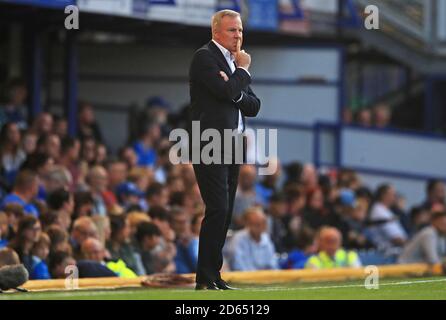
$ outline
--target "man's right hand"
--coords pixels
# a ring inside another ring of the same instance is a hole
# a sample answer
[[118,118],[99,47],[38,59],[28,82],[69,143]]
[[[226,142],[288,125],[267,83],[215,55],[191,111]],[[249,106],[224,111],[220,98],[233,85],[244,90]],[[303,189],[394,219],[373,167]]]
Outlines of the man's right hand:
[[241,67],[247,69],[249,69],[251,62],[251,56],[243,50],[236,52],[235,55],[235,60],[237,67]]

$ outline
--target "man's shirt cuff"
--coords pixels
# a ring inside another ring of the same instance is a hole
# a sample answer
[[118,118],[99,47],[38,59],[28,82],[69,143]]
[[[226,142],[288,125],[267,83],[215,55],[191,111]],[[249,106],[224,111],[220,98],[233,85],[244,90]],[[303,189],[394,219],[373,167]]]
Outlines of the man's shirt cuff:
[[245,70],[250,77],[251,77],[251,74],[250,73],[246,68],[242,67],[238,66],[240,67],[236,67],[244,70]]
[[240,97],[237,99],[233,99],[233,102],[237,103],[241,101],[243,98],[243,92],[241,92]]

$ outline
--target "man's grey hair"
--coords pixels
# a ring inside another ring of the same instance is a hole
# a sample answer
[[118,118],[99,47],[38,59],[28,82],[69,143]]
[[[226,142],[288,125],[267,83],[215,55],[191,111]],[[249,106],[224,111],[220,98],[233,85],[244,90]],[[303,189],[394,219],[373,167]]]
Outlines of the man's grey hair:
[[221,24],[221,20],[226,16],[234,17],[240,17],[240,13],[237,12],[232,10],[226,9],[216,12],[212,17],[211,24],[212,29],[212,33],[213,33],[217,30],[218,30]]

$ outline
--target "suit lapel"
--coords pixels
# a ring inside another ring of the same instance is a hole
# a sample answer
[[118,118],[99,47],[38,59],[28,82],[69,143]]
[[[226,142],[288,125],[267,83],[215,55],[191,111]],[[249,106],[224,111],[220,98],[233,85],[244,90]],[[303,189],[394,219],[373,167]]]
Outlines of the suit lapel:
[[225,68],[227,70],[222,70],[226,72],[228,76],[232,74],[231,69],[227,62],[227,61],[224,56],[220,49],[219,49],[213,41],[208,42],[208,46],[211,52],[212,52],[219,62],[221,67]]

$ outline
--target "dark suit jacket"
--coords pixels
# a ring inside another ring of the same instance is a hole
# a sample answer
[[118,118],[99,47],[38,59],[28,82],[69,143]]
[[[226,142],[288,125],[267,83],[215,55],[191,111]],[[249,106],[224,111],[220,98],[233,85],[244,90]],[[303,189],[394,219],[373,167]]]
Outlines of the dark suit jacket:
[[[247,72],[240,68],[236,68],[235,72],[231,75],[231,70],[225,58],[219,48],[211,41],[196,51],[193,57],[189,72],[191,104],[190,107],[191,117],[191,121],[200,121],[200,135],[203,130],[210,128],[217,129],[222,135],[224,129],[236,129],[238,126],[238,111],[241,111],[243,123],[245,124],[245,117],[255,117],[258,113],[260,109],[260,101],[250,88],[251,78]],[[220,71],[224,71],[229,76],[229,81],[225,82],[220,75]],[[243,97],[241,101],[236,103],[240,96],[243,91]]]

